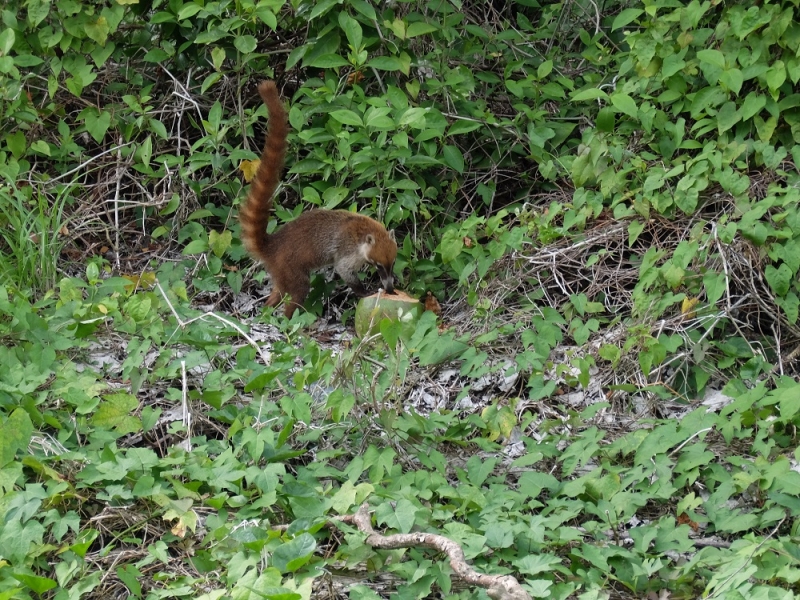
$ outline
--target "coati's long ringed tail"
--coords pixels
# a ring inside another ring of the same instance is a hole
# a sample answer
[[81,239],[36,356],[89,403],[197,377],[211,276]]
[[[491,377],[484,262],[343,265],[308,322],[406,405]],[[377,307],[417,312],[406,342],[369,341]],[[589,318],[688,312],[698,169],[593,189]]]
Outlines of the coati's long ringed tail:
[[260,84],[258,90],[269,111],[268,129],[260,164],[252,183],[248,197],[240,211],[241,237],[249,253],[261,261],[271,277],[273,288],[265,304],[275,308],[283,299],[285,316],[291,317],[304,301],[310,289],[310,275],[312,271],[331,265],[357,295],[365,295],[366,291],[358,276],[358,272],[365,263],[377,268],[384,290],[393,293],[393,269],[397,253],[397,245],[393,231],[387,231],[382,224],[367,216],[343,210],[314,209],[304,212],[268,236],[266,231],[272,210],[273,197],[279,182],[284,163],[288,128],[287,115],[274,82],[266,81]]
[[286,155],[288,128],[287,114],[274,81],[263,81],[258,87],[258,91],[268,110],[269,118],[266,138],[257,172],[252,182],[249,194],[245,203],[240,209],[241,238],[250,254],[266,262],[267,258],[268,237],[266,231],[271,213],[273,197],[280,181]]

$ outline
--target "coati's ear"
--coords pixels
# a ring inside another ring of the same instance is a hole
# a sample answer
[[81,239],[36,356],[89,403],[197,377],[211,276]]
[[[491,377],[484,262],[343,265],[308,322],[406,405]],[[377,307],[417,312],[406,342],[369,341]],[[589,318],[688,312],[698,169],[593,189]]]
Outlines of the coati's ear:
[[389,237],[391,240],[396,242],[395,233],[394,229],[390,230],[388,232]]
[[373,245],[375,241],[374,238],[375,237],[371,234],[367,234],[365,238],[366,243],[370,245]]

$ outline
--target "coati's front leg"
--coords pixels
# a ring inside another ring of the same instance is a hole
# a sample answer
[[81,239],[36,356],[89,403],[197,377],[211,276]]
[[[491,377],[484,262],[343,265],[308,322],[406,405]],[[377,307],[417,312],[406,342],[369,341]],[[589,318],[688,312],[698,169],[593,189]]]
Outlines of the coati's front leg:
[[370,293],[361,282],[356,272],[347,271],[343,273],[339,272],[340,275],[355,295],[359,297],[365,297],[371,294]]
[[347,284],[356,296],[361,297],[368,296],[369,293],[361,282],[358,276],[358,272],[365,262],[361,257],[353,252],[350,252],[336,258],[333,265],[335,271]]

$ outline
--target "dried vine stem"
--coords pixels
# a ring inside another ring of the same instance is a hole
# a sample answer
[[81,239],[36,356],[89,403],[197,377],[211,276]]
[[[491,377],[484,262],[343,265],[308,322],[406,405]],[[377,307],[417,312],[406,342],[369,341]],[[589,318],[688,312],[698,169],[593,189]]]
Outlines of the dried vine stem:
[[353,524],[362,532],[367,534],[366,543],[374,548],[381,549],[393,549],[415,547],[427,547],[446,554],[449,558],[451,567],[456,575],[466,583],[486,589],[488,596],[494,600],[531,600],[531,596],[525,591],[514,577],[509,575],[488,575],[478,573],[467,564],[462,548],[459,544],[441,535],[420,532],[416,533],[383,535],[376,532],[372,527],[368,504],[363,503],[354,515],[339,520]]

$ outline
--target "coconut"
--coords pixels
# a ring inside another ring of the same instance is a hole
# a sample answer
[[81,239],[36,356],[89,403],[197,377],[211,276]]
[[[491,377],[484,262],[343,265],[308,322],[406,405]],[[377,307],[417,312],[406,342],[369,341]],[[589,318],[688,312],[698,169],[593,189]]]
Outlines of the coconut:
[[397,320],[401,318],[416,321],[423,312],[423,304],[416,298],[396,289],[394,294],[388,294],[383,291],[360,299],[357,305],[355,315],[355,331],[360,337],[377,332],[381,321],[384,319]]

